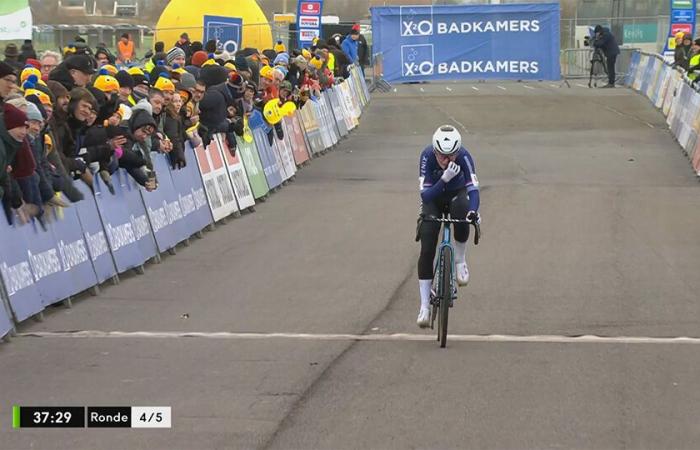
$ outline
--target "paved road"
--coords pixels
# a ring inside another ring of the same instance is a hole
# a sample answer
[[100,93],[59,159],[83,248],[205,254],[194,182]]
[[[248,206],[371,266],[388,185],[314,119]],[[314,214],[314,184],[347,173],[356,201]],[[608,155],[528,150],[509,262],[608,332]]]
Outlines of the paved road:
[[[43,323],[28,323],[21,333],[82,330],[165,333],[138,337],[20,337],[0,347],[0,448],[5,449],[400,449],[667,449],[693,449],[700,443],[700,344],[648,339],[640,343],[626,337],[700,337],[700,248],[696,231],[700,220],[700,186],[660,115],[643,98],[627,90],[562,89],[548,83],[462,84],[409,85],[375,97],[358,130],[336,150],[303,169],[295,182],[258,207],[258,212],[227,223],[186,249],[104,291],[101,297],[79,300],[73,309],[54,309]],[[466,337],[441,351],[434,342],[415,340],[418,299],[415,266],[419,247],[413,241],[417,206],[417,157],[437,124],[458,123],[476,160],[482,186],[483,244],[468,251],[473,280],[452,312],[449,331]],[[172,405],[173,430],[10,431],[9,407],[13,404]],[[572,342],[556,337],[590,335],[613,337],[603,342]],[[377,340],[337,339],[337,334],[372,334]],[[476,341],[478,335],[507,335],[495,341]],[[409,339],[380,340],[395,333],[410,333]],[[228,333],[178,337],[181,332]],[[262,333],[256,339],[234,333]],[[507,336],[527,336],[528,343]]]

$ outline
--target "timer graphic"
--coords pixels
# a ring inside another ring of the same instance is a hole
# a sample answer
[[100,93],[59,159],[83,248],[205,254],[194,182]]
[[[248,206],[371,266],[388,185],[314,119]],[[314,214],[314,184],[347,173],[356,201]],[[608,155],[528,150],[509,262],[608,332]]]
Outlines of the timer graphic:
[[85,406],[73,407],[51,406],[25,406],[13,405],[13,428],[135,428],[172,428],[171,407],[125,406]]
[[81,428],[85,427],[85,407],[54,407],[32,406],[19,406],[15,405],[13,408],[13,428]]

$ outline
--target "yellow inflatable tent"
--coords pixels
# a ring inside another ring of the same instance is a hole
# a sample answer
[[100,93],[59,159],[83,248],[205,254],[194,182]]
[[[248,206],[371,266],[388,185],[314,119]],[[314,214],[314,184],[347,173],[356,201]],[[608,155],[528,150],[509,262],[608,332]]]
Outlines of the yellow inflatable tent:
[[187,32],[191,41],[203,41],[203,16],[207,15],[242,18],[243,26],[241,48],[252,47],[261,50],[271,48],[273,44],[271,28],[263,12],[255,0],[237,0],[233,1],[221,0],[171,0],[161,15],[156,27],[155,41],[164,41],[166,51],[174,45],[183,32]]

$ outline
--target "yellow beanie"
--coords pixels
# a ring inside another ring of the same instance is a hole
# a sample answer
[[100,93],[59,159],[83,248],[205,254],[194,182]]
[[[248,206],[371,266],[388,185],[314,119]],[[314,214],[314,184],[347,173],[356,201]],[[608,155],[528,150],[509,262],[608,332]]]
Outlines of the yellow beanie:
[[175,90],[175,86],[173,82],[168,78],[161,75],[156,81],[154,85],[155,88],[161,90],[159,91],[168,92],[174,92]]
[[277,41],[276,45],[273,48],[273,50],[277,53],[287,52],[286,51],[286,46],[281,42],[283,41]]
[[39,69],[31,65],[27,65],[22,71],[20,77],[20,83],[24,83],[29,77],[31,75],[36,75],[37,79],[39,79],[40,80],[42,75]]
[[111,92],[119,91],[120,86],[118,80],[108,73],[110,72],[104,68],[100,69],[100,74],[93,83],[93,86],[101,91],[106,93]]

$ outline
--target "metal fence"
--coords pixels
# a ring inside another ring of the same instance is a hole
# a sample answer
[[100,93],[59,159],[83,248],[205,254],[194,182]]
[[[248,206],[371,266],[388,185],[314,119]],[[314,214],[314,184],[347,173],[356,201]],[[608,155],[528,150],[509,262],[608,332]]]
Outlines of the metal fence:
[[[591,74],[591,62],[593,55],[593,50],[589,48],[578,48],[576,49],[568,49],[562,50],[560,61],[562,78],[567,79],[581,79],[588,78]],[[635,51],[639,51],[639,49],[629,48],[622,48],[621,53],[617,58],[615,67],[618,78],[622,78],[629,69],[632,56]],[[594,73],[594,75],[601,75],[601,73]]]

